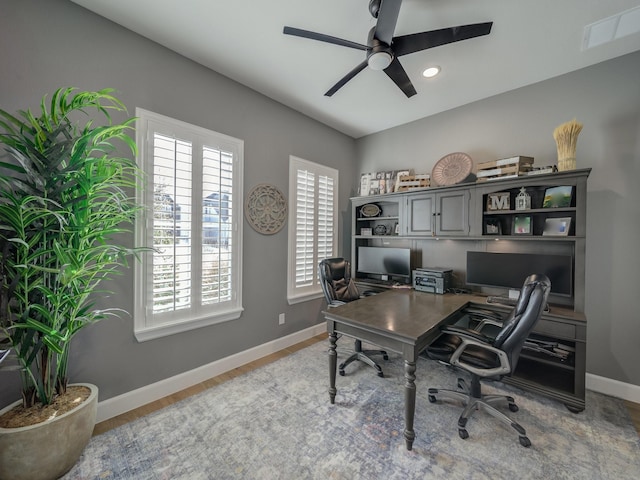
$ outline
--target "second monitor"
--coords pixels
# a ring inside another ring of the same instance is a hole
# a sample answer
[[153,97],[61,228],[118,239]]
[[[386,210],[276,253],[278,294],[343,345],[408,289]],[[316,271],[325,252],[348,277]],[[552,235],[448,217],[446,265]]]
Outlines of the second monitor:
[[397,248],[361,246],[358,248],[357,269],[357,277],[373,275],[375,279],[389,281],[398,280],[408,284],[411,280],[411,250],[408,248]]

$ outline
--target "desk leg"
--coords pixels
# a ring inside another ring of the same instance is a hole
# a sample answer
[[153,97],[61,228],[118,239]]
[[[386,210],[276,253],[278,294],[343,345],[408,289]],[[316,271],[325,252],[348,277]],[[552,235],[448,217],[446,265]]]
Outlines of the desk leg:
[[405,427],[404,434],[407,450],[412,450],[413,442],[415,438],[415,433],[413,429],[416,397],[415,375],[416,367],[416,362],[411,362],[405,359],[405,377],[406,381],[405,386]]
[[337,391],[335,384],[336,380],[337,358],[336,346],[337,340],[337,334],[333,332],[329,334],[329,349],[328,353],[329,361],[329,373],[330,385],[329,389],[330,403],[334,405]]

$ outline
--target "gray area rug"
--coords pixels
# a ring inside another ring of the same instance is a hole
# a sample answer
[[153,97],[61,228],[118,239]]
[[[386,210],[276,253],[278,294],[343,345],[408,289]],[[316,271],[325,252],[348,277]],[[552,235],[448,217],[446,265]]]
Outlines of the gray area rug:
[[[461,403],[429,403],[425,392],[429,386],[452,388],[458,375],[450,368],[421,357],[417,369],[416,438],[412,452],[406,451],[403,437],[404,419],[403,363],[399,355],[390,353],[390,361],[382,362],[385,378],[378,378],[372,369],[359,362],[348,367],[346,377],[337,377],[336,405],[329,404],[327,343],[322,342],[92,439],[77,464],[64,479],[440,479],[640,479],[640,441],[622,401],[589,391],[586,410],[579,414],[570,413],[563,404],[497,382],[484,387],[486,391],[511,392],[521,410],[511,415],[525,427],[533,446],[522,448],[515,433],[484,412],[477,412],[468,422],[469,439],[459,439],[456,421],[461,411]],[[353,341],[342,339],[338,346],[346,349]],[[339,360],[348,354],[339,350]]]

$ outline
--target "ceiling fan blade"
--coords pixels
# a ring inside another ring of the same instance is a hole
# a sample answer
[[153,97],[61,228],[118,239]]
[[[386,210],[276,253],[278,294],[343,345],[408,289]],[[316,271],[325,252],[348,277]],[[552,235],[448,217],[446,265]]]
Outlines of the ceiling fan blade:
[[387,75],[405,94],[409,98],[417,93],[404,69],[396,57],[391,63],[384,71]]
[[324,95],[330,97],[335,93],[359,73],[367,66],[367,61],[365,60],[353,69],[339,81],[329,90]]
[[375,30],[374,37],[390,46],[392,41],[402,1],[403,0],[382,0],[378,15],[378,19]]
[[366,51],[370,47],[354,42],[323,34],[291,27],[285,26],[283,30],[284,34],[296,36],[310,39],[333,44]]
[[400,56],[443,45],[490,34],[493,22],[487,22],[447,28],[414,34],[405,35],[393,38],[392,46],[395,56]]

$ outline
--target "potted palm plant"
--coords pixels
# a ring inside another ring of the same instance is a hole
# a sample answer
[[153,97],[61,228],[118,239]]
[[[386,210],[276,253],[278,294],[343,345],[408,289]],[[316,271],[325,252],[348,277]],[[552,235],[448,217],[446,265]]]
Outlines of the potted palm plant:
[[[74,88],[63,88],[42,99],[39,112],[21,111],[14,115],[0,109],[0,168],[0,350],[12,352],[0,367],[13,366],[21,378],[21,399],[0,411],[0,479],[39,479],[58,478],[74,465],[90,438],[95,422],[97,387],[89,384],[70,385],[68,376],[71,341],[81,329],[111,315],[118,315],[118,310],[97,308],[93,301],[101,294],[101,283],[119,273],[136,250],[116,242],[130,228],[138,208],[132,196],[140,174],[135,162],[135,143],[129,135],[134,119],[112,123],[111,112],[126,112],[125,106],[107,89],[94,92],[78,91]],[[43,412],[55,419],[42,421]],[[66,419],[71,425],[57,425]],[[97,118],[104,125],[93,125]],[[49,458],[53,465],[42,465]],[[57,451],[58,446],[71,451]],[[43,453],[32,450],[44,447]]]

